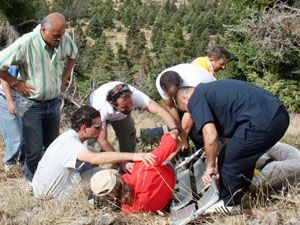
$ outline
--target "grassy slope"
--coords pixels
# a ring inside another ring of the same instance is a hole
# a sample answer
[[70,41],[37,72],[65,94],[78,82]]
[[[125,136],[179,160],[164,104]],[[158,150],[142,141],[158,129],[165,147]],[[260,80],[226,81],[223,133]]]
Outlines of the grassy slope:
[[[87,197],[83,190],[79,188],[71,197],[62,201],[55,200],[47,201],[38,200],[27,194],[25,190],[24,182],[22,178],[6,178],[4,174],[3,166],[1,163],[0,168],[0,224],[69,224],[86,219],[85,223],[78,224],[97,224],[103,219],[102,215],[109,213],[111,216],[104,217],[122,224],[150,224],[154,225],[169,224],[170,220],[167,214],[162,213],[158,215],[141,214],[130,216],[124,216],[120,213],[114,212],[108,207],[103,207],[102,210],[90,208],[86,201]],[[260,194],[256,197],[251,197],[247,202],[243,215],[231,216],[214,215],[210,217],[203,217],[194,222],[199,225],[205,223],[212,224],[246,224],[258,222],[261,224],[269,224],[270,220],[286,223],[298,214],[300,199],[300,189],[296,187],[291,187],[289,191],[267,198]],[[299,131],[300,123],[300,115],[291,115],[291,124],[284,140],[297,145],[300,147]],[[159,120],[148,114],[140,113],[133,113],[136,119],[137,131],[143,127],[154,127],[159,125]],[[0,152],[3,156],[3,144]]]

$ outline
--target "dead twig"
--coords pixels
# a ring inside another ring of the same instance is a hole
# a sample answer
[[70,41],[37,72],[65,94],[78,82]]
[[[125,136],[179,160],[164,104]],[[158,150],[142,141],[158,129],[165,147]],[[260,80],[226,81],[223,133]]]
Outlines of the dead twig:
[[269,8],[263,12],[259,14],[257,12],[253,12],[251,18],[246,20],[242,21],[240,29],[246,34],[253,44],[255,44],[261,52],[260,51],[261,56],[270,52],[275,52],[278,59],[283,59],[286,53],[290,52],[291,49],[300,46],[300,10],[289,6],[280,1],[277,1],[272,8]]

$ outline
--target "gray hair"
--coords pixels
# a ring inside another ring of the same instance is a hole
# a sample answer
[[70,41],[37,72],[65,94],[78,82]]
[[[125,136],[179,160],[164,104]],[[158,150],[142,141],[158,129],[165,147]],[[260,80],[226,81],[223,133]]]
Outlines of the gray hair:
[[41,26],[47,28],[45,29],[51,28],[54,22],[56,21],[60,21],[64,23],[66,23],[64,15],[63,15],[60,13],[55,12],[50,14],[44,18],[43,19],[41,22]]
[[45,29],[51,28],[51,27],[53,23],[49,18],[45,17],[41,22],[41,26],[47,28]]

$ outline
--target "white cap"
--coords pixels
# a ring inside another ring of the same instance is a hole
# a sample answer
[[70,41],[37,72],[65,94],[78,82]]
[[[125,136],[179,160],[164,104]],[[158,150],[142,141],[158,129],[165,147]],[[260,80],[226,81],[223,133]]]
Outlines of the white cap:
[[91,189],[96,196],[104,196],[109,194],[114,188],[116,184],[117,179],[116,177],[117,171],[115,170],[101,170],[92,176],[90,183]]

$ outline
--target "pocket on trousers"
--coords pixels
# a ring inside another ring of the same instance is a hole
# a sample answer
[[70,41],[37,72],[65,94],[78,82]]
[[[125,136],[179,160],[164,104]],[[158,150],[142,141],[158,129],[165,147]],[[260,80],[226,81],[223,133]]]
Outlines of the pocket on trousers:
[[23,116],[26,111],[27,111],[30,106],[32,106],[33,102],[30,100],[21,96],[17,96],[15,100],[16,102],[16,104],[18,116]]

